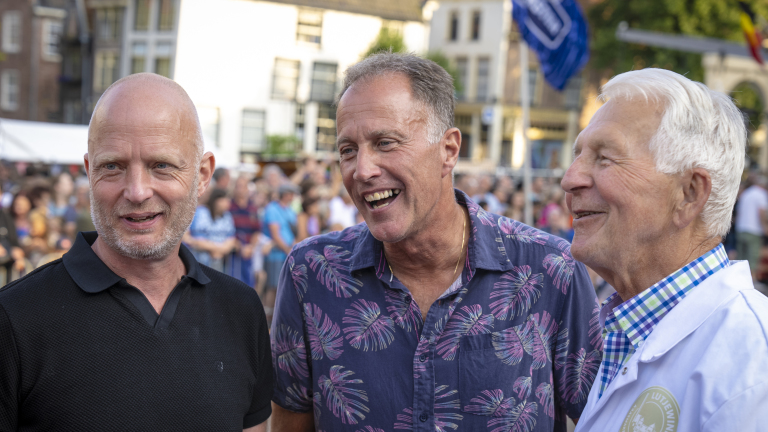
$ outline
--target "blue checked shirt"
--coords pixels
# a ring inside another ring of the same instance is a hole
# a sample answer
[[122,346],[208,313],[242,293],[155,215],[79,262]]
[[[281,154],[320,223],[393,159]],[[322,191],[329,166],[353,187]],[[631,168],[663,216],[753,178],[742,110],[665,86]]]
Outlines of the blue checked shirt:
[[622,366],[644,342],[664,316],[697,285],[719,270],[730,265],[727,255],[722,244],[719,245],[624,303],[616,292],[603,303],[600,316],[604,318],[603,338],[604,342],[604,353],[602,361],[602,373],[598,378],[600,385],[598,397],[601,397]]

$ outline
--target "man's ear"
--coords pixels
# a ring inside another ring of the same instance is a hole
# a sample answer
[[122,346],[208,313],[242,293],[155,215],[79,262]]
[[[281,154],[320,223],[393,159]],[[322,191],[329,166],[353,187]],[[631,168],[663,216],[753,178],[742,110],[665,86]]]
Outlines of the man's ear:
[[710,196],[712,187],[711,178],[710,174],[703,168],[695,168],[681,175],[680,182],[682,189],[682,198],[677,204],[673,217],[673,222],[680,230],[686,227],[700,216]]
[[442,177],[450,175],[458,161],[461,144],[461,133],[458,128],[453,128],[447,129],[440,143],[443,154],[443,160]]
[[212,152],[206,152],[203,156],[199,166],[199,175],[198,194],[198,198],[203,194],[208,187],[212,178],[212,175],[215,169],[215,157]]
[[84,167],[86,172],[86,176],[90,179],[89,161],[89,157],[88,153],[85,153],[83,157],[84,157]]

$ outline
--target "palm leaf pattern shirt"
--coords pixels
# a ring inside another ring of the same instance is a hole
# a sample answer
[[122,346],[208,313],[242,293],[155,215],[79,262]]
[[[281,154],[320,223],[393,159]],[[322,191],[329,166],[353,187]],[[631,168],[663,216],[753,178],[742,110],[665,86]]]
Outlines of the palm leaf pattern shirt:
[[616,292],[603,302],[600,313],[600,320],[603,324],[602,336],[604,340],[604,355],[599,373],[598,399],[602,396],[621,368],[644,342],[656,326],[674,306],[678,304],[691,290],[717,271],[731,265],[722,243],[639,294],[624,302]]
[[294,247],[282,271],[271,333],[273,362],[277,377],[273,402],[293,412],[313,412],[316,430],[373,432],[397,430],[434,431],[565,431],[565,416],[579,418],[602,358],[601,329],[597,320],[598,305],[585,267],[572,259],[569,243],[513,220],[487,213],[460,191],[455,190],[457,201],[469,209],[471,230],[465,267],[457,280],[430,308],[425,320],[407,288],[389,270],[381,245],[363,223],[339,232],[308,239]]

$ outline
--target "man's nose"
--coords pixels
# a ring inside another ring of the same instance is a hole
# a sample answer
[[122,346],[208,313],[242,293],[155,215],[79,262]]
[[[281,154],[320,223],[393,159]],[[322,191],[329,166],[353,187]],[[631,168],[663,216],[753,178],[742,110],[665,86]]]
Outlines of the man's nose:
[[151,176],[145,169],[129,169],[126,178],[127,185],[126,183],[124,190],[124,198],[134,203],[141,203],[152,197],[153,193],[151,182]]
[[561,188],[568,193],[573,193],[583,188],[589,188],[592,184],[592,179],[588,172],[586,165],[581,157],[576,157],[571,165],[566,171],[561,181]]
[[353,176],[354,180],[364,182],[366,182],[381,175],[381,171],[379,167],[379,157],[378,153],[363,147],[358,150],[356,161],[355,172]]

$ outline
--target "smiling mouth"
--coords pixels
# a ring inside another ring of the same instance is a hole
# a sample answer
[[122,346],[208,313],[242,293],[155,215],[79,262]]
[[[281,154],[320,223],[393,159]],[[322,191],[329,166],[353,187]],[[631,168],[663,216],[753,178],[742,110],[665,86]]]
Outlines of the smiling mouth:
[[385,207],[389,205],[401,191],[400,189],[391,189],[367,195],[365,195],[364,198],[368,204],[372,209],[376,209]]
[[135,223],[140,223],[152,220],[161,214],[157,214],[151,215],[139,218],[125,217],[128,221]]

